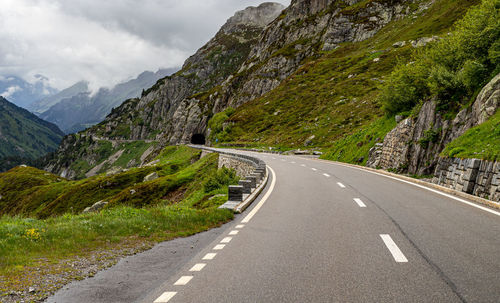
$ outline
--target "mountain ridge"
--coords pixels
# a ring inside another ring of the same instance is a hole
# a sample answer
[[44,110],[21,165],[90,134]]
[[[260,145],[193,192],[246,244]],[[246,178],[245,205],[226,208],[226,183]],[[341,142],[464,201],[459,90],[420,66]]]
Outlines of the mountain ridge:
[[[64,135],[57,126],[38,117],[27,110],[17,106],[0,96],[0,159],[6,158],[29,159],[33,160],[55,150],[56,150]],[[6,165],[12,166],[19,163],[14,162]],[[5,169],[9,167],[1,167]]]

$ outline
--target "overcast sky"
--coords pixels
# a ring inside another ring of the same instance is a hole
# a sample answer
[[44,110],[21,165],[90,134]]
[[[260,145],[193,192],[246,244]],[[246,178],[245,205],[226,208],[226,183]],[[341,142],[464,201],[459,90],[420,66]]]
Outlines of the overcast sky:
[[[265,2],[261,0],[11,0],[2,0],[0,12],[0,76],[15,75],[31,82],[36,74],[41,74],[49,78],[52,86],[62,89],[80,80],[90,81],[93,87],[108,86],[136,76],[142,71],[181,66],[184,60],[210,39],[217,31],[236,11]],[[289,5],[290,0],[276,0],[285,5]]]

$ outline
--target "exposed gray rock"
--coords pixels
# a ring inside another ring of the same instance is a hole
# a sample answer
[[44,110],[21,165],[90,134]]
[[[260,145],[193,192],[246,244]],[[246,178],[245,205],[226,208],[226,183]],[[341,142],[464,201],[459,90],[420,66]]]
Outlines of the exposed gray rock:
[[157,172],[152,172],[154,173],[148,174],[148,175],[144,177],[143,182],[146,182],[155,180],[159,178],[159,174],[158,176]]
[[459,112],[455,118],[451,121],[442,117],[441,113],[436,110],[436,103],[432,101],[425,102],[419,112],[417,118],[409,118],[398,123],[396,127],[387,134],[382,145],[377,145],[371,150],[367,166],[395,169],[404,172],[414,173],[422,175],[427,174],[433,174],[439,160],[439,155],[446,145],[463,134],[469,129],[484,122],[495,113],[500,105],[500,73],[490,81],[480,92],[472,106]]
[[410,40],[411,44],[414,48],[423,47],[430,43],[435,41],[439,39],[439,37],[435,36],[431,37],[423,37],[416,40]]
[[393,47],[397,48],[404,47],[406,45],[406,41],[400,41],[395,43],[394,42]]
[[98,212],[99,211],[109,203],[105,201],[103,201],[102,200],[97,202],[91,206],[84,209],[83,212],[84,213]]

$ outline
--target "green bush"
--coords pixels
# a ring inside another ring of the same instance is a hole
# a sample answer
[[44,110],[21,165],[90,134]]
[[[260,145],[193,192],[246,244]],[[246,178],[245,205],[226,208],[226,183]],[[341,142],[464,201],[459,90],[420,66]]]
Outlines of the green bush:
[[234,169],[230,169],[223,167],[216,172],[216,173],[212,175],[204,182],[203,187],[205,192],[208,193],[219,189],[223,187],[231,184],[235,184],[238,182],[238,178]]
[[416,50],[413,55],[412,63],[398,65],[389,78],[382,86],[380,99],[386,112],[391,115],[401,112],[410,110],[420,102],[432,98],[437,101],[440,109],[451,110],[466,104],[483,85],[500,71],[500,0],[484,0],[481,5],[471,9],[462,20],[457,23],[453,32],[437,42],[422,50]]

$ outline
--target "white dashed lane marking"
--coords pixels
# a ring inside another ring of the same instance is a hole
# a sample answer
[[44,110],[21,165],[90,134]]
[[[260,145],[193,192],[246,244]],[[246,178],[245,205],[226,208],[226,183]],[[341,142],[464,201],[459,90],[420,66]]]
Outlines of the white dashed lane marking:
[[240,224],[235,227],[239,229],[240,229],[244,227],[246,225],[242,224]]
[[202,270],[206,265],[205,263],[197,263],[199,264],[195,264],[189,271],[194,272],[198,272]]
[[347,187],[343,184],[339,182],[337,182],[337,185],[342,188],[343,188]]
[[301,164],[302,167],[306,167],[306,165],[305,164]]
[[217,253],[208,253],[201,259],[206,260],[210,260],[214,259]]
[[380,236],[391,253],[396,262],[400,263],[404,263],[409,261],[407,259],[396,244],[390,236],[391,235],[385,234],[381,234]]
[[232,237],[226,237],[219,242],[221,243],[229,243],[232,239]]
[[225,244],[220,244],[216,245],[213,249],[214,250],[222,250],[225,246]]
[[358,198],[354,198],[353,200],[357,203],[359,207],[365,208],[366,206],[362,200]]
[[314,171],[317,171],[317,169],[315,168],[310,168]]
[[292,164],[293,164],[297,163],[294,161],[289,162]]
[[236,235],[240,232],[237,230],[233,230],[228,234],[232,236],[235,235]]
[[324,176],[329,178],[331,176],[329,174],[325,173],[323,174]]
[[164,292],[163,294],[154,301],[154,303],[165,303],[169,302],[169,300],[173,298],[177,293],[178,292]]
[[194,276],[183,276],[177,280],[174,284],[174,285],[179,286],[183,286],[187,284],[193,277]]

